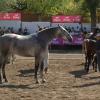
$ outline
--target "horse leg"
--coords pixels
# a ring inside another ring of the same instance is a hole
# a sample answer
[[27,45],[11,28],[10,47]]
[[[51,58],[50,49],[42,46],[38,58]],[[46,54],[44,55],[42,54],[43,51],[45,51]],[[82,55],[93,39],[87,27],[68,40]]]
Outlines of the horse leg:
[[13,53],[12,58],[12,65],[13,63],[16,59],[15,55]]
[[2,64],[0,62],[0,84],[2,84],[2,74],[1,76],[2,72]]
[[48,59],[49,53],[48,52],[48,48],[47,48],[45,53],[44,56],[44,68],[45,74],[47,74],[48,68]]
[[88,62],[87,56],[86,54],[85,59],[85,63],[84,68],[86,71]]
[[42,83],[45,83],[46,81],[44,74],[45,69],[44,68],[44,61],[41,61],[40,69],[42,81]]
[[91,56],[89,54],[87,60],[88,58],[88,60],[86,72],[89,72],[89,67],[91,63]]
[[47,74],[48,68],[48,58],[46,59],[44,59],[44,68],[45,74]]
[[97,56],[95,56],[94,63],[95,68],[95,72],[97,72]]
[[2,84],[2,75],[3,77],[2,73],[3,61],[4,61],[3,56],[4,55],[0,55],[0,84]]
[[34,76],[36,80],[36,83],[40,83],[39,82],[37,74],[39,67],[39,62],[36,56],[35,58],[35,75]]
[[87,73],[89,70],[89,57],[87,55],[86,59],[85,70]]
[[2,67],[2,71],[3,79],[6,81],[4,82],[8,82],[7,78],[6,77],[5,70],[6,60],[5,60]]
[[0,84],[2,84],[2,73],[3,61],[3,56],[1,54],[0,59]]

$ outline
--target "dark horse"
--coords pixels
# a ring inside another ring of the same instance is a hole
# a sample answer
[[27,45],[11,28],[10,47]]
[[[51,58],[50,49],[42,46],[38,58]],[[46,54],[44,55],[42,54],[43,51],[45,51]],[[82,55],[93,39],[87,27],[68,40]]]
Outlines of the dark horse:
[[0,83],[2,83],[2,77],[7,83],[7,80],[5,72],[5,67],[8,57],[12,55],[12,54],[16,54],[21,56],[30,57],[35,57],[35,75],[36,83],[40,82],[39,81],[37,75],[38,69],[40,69],[40,72],[39,70],[42,80],[42,82],[45,82],[44,72],[48,67],[48,46],[50,41],[54,38],[60,35],[65,36],[66,36],[69,41],[72,41],[72,37],[68,32],[66,29],[61,26],[57,26],[59,27],[48,28],[50,29],[45,29],[40,31],[36,34],[32,34],[25,36],[23,36],[15,34],[6,34],[1,36],[0,39]]
[[96,59],[96,48],[95,50],[96,41],[91,39],[84,39],[83,44],[84,51],[85,55],[85,63],[84,67],[87,73],[89,70],[89,66],[92,65],[94,70],[97,71],[97,66],[96,62],[97,64]]

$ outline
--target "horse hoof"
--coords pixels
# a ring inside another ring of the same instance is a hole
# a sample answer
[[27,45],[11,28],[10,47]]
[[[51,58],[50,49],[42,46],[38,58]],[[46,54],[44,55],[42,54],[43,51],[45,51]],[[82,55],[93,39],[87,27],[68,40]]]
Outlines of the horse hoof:
[[36,80],[36,84],[39,84],[41,82],[37,81]]
[[0,82],[1,85],[3,83],[1,82]]
[[5,80],[6,84],[8,81],[9,80]]
[[94,71],[97,72],[97,70]]
[[46,83],[46,82],[45,78],[43,81],[42,79],[42,83]]
[[45,68],[44,72],[45,70],[45,74],[47,74],[48,68]]
[[84,71],[87,73],[90,71],[87,69]]

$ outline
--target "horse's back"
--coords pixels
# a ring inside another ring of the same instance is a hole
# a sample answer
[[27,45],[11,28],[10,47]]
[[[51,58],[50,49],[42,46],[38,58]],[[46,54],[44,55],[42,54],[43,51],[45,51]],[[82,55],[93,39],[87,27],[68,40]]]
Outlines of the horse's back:
[[31,51],[30,49],[32,49],[36,42],[33,42],[36,40],[32,41],[30,37],[29,39],[29,36],[25,36],[14,34],[5,34],[1,36],[0,39],[0,52],[7,52],[11,50],[11,49],[16,52],[17,52],[17,55],[20,51],[20,55],[22,53],[23,55],[24,52]]

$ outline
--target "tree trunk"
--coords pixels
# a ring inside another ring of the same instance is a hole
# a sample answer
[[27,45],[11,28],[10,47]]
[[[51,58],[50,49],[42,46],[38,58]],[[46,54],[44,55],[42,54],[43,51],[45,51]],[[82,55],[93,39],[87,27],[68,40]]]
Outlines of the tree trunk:
[[96,26],[96,8],[95,7],[91,9],[90,10],[91,22],[91,30],[93,30]]

